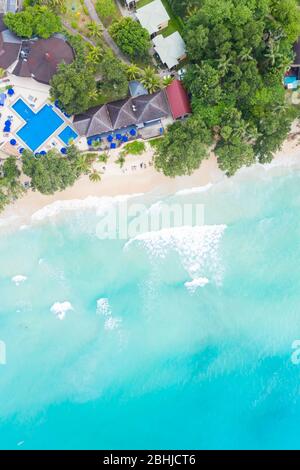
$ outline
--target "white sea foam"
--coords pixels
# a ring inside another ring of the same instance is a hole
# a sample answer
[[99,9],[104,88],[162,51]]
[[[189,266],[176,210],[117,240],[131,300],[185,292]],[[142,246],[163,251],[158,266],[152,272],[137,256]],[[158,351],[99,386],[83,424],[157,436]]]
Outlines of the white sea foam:
[[67,312],[73,310],[74,310],[70,302],[66,301],[62,302],[55,302],[52,306],[50,310],[59,320],[63,320],[64,319]]
[[105,320],[104,327],[105,330],[113,330],[118,328],[122,320],[119,318],[114,317],[110,316]]
[[17,275],[13,277],[12,278],[11,280],[17,285],[15,286],[19,286],[19,285],[27,280],[27,277],[23,275]]
[[198,287],[203,287],[209,283],[209,280],[205,277],[198,277],[200,278],[196,278],[191,281],[189,281],[185,282],[185,285],[188,290],[192,293],[194,293]]
[[191,194],[204,192],[209,190],[213,185],[212,183],[208,183],[207,185],[197,187],[189,188],[177,191],[175,194],[176,196],[187,195]]
[[143,246],[146,250],[151,258],[164,258],[172,251],[178,254],[183,266],[192,278],[210,277],[219,285],[222,281],[223,272],[219,257],[219,244],[227,225],[211,225],[209,226],[194,226],[196,227],[187,226],[164,229],[154,232],[149,232],[141,234],[127,242],[124,248],[126,251],[135,244]]
[[57,201],[51,204],[44,207],[33,214],[31,218],[35,222],[43,221],[44,219],[53,217],[58,216],[61,212],[66,211],[73,211],[93,209],[96,210],[99,215],[104,211],[112,204],[114,204],[125,201],[131,198],[143,196],[143,192],[130,195],[125,195],[113,197],[98,197],[90,196],[84,199],[62,200]]
[[113,317],[112,312],[109,302],[109,298],[102,297],[97,300],[97,304],[96,313],[98,315],[104,316],[105,318],[104,325],[104,329],[107,330],[112,330],[117,329],[122,321],[122,319],[118,317]]
[[97,305],[96,314],[99,315],[110,316],[111,314],[111,309],[109,303],[108,298],[101,298],[97,300]]
[[29,225],[23,224],[25,225],[21,225],[19,228],[20,231],[26,230],[30,228],[30,225]]

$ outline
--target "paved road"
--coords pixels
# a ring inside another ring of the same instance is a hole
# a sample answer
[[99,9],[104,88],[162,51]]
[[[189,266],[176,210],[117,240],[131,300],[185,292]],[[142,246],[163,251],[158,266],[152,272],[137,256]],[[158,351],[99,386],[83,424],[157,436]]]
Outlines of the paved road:
[[130,62],[127,58],[121,51],[110,35],[106,28],[104,26],[97,13],[94,5],[92,0],[84,0],[84,2],[88,10],[90,16],[92,20],[93,21],[101,27],[102,31],[103,38],[106,43],[114,52],[117,57],[121,60],[127,64],[130,64]]

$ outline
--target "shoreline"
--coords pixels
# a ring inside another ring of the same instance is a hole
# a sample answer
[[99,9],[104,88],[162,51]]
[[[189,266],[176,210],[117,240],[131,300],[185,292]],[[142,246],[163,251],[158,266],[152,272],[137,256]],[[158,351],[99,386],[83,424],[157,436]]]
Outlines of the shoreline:
[[[155,192],[164,196],[181,191],[186,191],[209,187],[225,179],[225,175],[218,167],[216,156],[212,152],[209,158],[203,161],[199,169],[189,176],[176,177],[171,179],[156,171],[153,166],[149,164],[153,155],[153,150],[147,142],[147,150],[139,157],[128,155],[125,164],[122,170],[116,162],[120,148],[110,152],[108,163],[97,163],[92,166],[99,171],[104,171],[100,182],[92,183],[86,175],[79,178],[72,187],[52,195],[46,195],[30,190],[22,197],[6,207],[0,215],[0,227],[15,222],[18,226],[25,225],[31,221],[34,214],[47,206],[64,201],[81,201],[88,198],[114,197],[121,196],[131,196]],[[251,171],[259,168],[267,171],[273,170],[275,174],[282,174],[284,169],[300,167],[300,140],[299,123],[295,122],[291,131],[280,151],[276,153],[271,163],[264,165],[259,164],[241,168],[233,178],[240,176],[248,176]]]

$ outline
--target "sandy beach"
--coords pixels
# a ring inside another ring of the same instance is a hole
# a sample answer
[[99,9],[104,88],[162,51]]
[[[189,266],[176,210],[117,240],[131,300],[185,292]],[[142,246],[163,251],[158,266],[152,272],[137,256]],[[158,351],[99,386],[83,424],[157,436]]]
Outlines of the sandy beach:
[[[7,220],[18,220],[19,224],[26,223],[34,213],[42,208],[58,201],[81,200],[90,196],[94,197],[128,195],[153,192],[160,194],[170,194],[180,190],[203,186],[216,183],[226,177],[218,167],[216,155],[211,154],[209,158],[203,161],[199,169],[189,176],[170,178],[156,171],[151,163],[153,155],[153,150],[147,142],[146,146],[147,150],[143,155],[138,157],[130,155],[126,156],[126,161],[122,169],[115,161],[118,157],[119,149],[110,151],[107,164],[97,163],[93,165],[95,169],[99,170],[102,174],[100,182],[94,183],[90,181],[88,176],[81,176],[73,186],[53,195],[43,195],[36,191],[29,190],[23,197],[7,207],[0,217],[0,224],[4,225]],[[300,166],[300,124],[295,122],[288,137],[284,143],[281,150],[276,154],[271,164],[265,168],[278,168],[290,166]]]

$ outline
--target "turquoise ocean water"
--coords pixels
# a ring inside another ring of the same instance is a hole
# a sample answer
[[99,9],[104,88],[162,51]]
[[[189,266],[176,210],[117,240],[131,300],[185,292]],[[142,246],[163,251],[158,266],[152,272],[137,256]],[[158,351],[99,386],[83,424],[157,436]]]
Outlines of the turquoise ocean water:
[[[21,229],[2,229],[0,237],[0,339],[6,343],[7,363],[0,366],[0,448],[38,449],[53,448],[119,449],[144,448],[210,449],[215,448],[299,448],[300,392],[300,367],[291,363],[291,343],[300,336],[300,173],[288,171],[280,176],[262,170],[258,174],[250,169],[246,176],[222,182],[201,193],[197,191],[165,197],[164,203],[203,202],[205,209],[205,225],[200,228],[179,228],[126,241],[100,241],[94,233],[102,211],[103,201],[73,210],[63,211]],[[154,194],[137,198],[150,206],[163,198]],[[57,313],[58,308],[67,310],[61,321]],[[189,283],[194,279],[206,278],[206,283]]]

